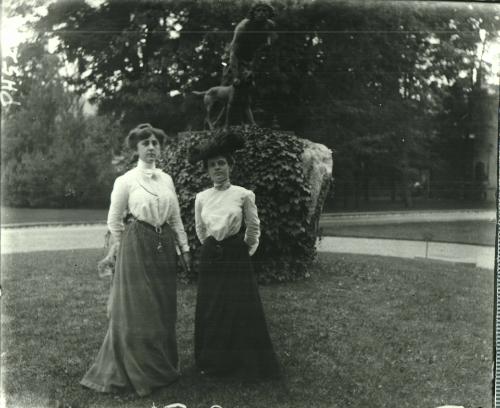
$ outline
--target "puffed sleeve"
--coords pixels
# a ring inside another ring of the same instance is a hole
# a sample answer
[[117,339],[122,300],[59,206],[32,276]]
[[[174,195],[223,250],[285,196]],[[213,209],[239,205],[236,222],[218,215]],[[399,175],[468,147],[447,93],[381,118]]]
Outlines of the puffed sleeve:
[[129,191],[125,176],[120,176],[115,181],[111,195],[110,206],[107,221],[108,228],[113,238],[114,242],[120,242],[124,227],[123,219],[126,214],[128,203]]
[[189,246],[186,232],[185,231],[181,217],[179,204],[173,181],[171,177],[167,174],[167,181],[166,179],[167,186],[171,191],[172,199],[168,214],[168,223],[174,231],[176,235],[176,240],[182,252],[189,252]]
[[201,217],[202,206],[201,199],[199,194],[197,194],[195,200],[195,227],[197,236],[201,243],[202,243],[206,240],[207,236],[206,228]]
[[248,191],[244,199],[243,204],[243,215],[246,228],[244,241],[246,242],[249,247],[249,254],[252,255],[255,253],[259,244],[260,232],[260,221],[258,217],[258,213],[257,208],[255,202],[255,195],[252,191]]

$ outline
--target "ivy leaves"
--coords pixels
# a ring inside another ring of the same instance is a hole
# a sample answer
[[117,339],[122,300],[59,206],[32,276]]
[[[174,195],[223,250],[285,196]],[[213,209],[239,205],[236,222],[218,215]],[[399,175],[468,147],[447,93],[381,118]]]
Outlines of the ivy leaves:
[[[305,178],[301,159],[304,148],[302,140],[289,132],[253,127],[232,127],[231,131],[241,134],[245,140],[245,148],[235,153],[235,164],[231,177],[232,183],[254,191],[261,222],[261,242],[258,250],[254,256],[254,264],[262,282],[298,280],[306,277],[308,267],[315,254],[315,234],[312,227],[313,221],[307,222],[306,218],[310,201],[310,188]],[[208,131],[180,133],[178,139],[169,143],[164,154],[165,171],[173,177],[176,187],[184,223],[191,247],[196,250],[200,245],[196,237],[194,222],[194,200],[197,193],[212,186],[201,164],[191,165],[187,160],[189,149],[212,136]],[[195,278],[186,276],[187,280]]]

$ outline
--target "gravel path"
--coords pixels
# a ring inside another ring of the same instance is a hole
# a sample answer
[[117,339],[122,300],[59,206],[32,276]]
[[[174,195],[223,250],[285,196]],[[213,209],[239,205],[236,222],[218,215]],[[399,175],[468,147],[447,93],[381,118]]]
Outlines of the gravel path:
[[417,258],[439,260],[448,262],[463,263],[470,263],[482,268],[493,269],[495,257],[495,248],[491,246],[460,244],[436,242],[428,242],[404,240],[361,238],[339,237],[325,237],[317,244],[318,251],[323,252],[351,253],[372,255],[389,256],[404,258]]
[[104,237],[107,229],[106,225],[98,225],[62,226],[28,227],[24,228],[10,228],[1,230],[1,254],[41,251],[62,250],[79,249],[104,248]]
[[[377,239],[338,237],[324,237],[318,244],[318,250],[330,252],[368,254],[412,258],[428,258],[446,261],[471,263],[481,267],[492,269],[494,265],[495,248],[490,246],[471,245],[431,242],[426,246],[426,242],[403,240]],[[1,233],[1,253],[4,254],[43,251],[104,248],[104,236],[107,229],[103,223],[98,225],[56,226],[13,228],[2,228]]]

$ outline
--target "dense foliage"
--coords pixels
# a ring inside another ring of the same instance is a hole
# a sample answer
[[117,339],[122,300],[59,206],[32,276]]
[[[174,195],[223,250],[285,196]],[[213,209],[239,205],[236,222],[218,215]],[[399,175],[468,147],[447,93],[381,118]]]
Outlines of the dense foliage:
[[2,129],[2,170],[1,174],[2,204],[19,207],[57,207],[101,206],[108,201],[113,179],[117,175],[112,165],[113,151],[113,141],[119,133],[119,127],[104,117],[89,117],[84,114],[83,104],[78,96],[66,89],[58,72],[59,66],[55,58],[44,55],[39,61],[39,68],[29,80],[35,86],[25,86],[17,97],[20,104],[3,116]]
[[[310,194],[308,182],[305,178],[301,158],[304,147],[301,139],[289,133],[262,128],[250,128],[234,127],[234,132],[241,133],[245,139],[245,147],[234,154],[236,162],[231,175],[231,182],[254,191],[260,219],[262,234],[259,247],[253,259],[261,281],[280,281],[300,279],[307,276],[307,267],[314,257],[316,235],[314,229],[314,218],[308,222],[307,217]],[[196,193],[212,186],[201,162],[192,166],[187,160],[189,149],[201,141],[211,137],[211,132],[206,132],[182,132],[177,140],[172,140],[166,150],[164,156],[165,170],[173,177],[179,198],[184,224],[188,234],[191,248],[196,249],[200,244],[196,237],[194,221],[194,204]]]
[[[259,125],[290,130],[336,150],[336,196],[361,198],[384,190],[395,198],[398,193],[411,206],[410,186],[425,173],[433,180],[427,193],[440,195],[444,186],[462,185],[472,177],[470,152],[495,132],[494,111],[496,94],[490,92],[486,79],[491,69],[486,56],[499,42],[500,15],[492,4],[449,2],[355,2],[318,0],[314,1],[271,1],[275,8],[278,38],[272,46],[260,50],[255,69],[257,87],[253,96],[255,117]],[[95,7],[83,0],[53,1],[33,23],[38,37],[29,45],[40,44],[45,51],[28,53],[23,49],[17,63],[19,92],[24,95],[35,85],[40,60],[48,53],[49,40],[55,39],[56,54],[71,67],[64,79],[75,92],[91,97],[101,114],[122,125],[122,139],[127,130],[141,122],[149,122],[171,134],[186,130],[202,128],[204,112],[201,98],[191,94],[191,90],[203,90],[220,83],[223,62],[228,60],[226,49],[235,26],[246,14],[253,2],[225,0],[133,1],[107,0]],[[13,5],[7,12],[15,15],[37,11],[36,2],[25,0]],[[466,140],[471,133],[475,135],[474,143]],[[114,151],[120,140],[112,140]],[[458,189],[451,196],[460,196]]]

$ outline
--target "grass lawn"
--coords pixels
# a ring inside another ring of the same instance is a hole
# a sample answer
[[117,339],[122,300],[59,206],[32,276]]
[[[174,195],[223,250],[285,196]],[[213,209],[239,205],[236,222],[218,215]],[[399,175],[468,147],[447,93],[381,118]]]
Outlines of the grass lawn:
[[282,383],[242,383],[238,381],[202,378],[195,373],[193,365],[193,326],[196,285],[180,284],[178,292],[178,342],[183,375],[179,382],[144,399],[131,395],[106,395],[87,390],[78,383],[96,355],[106,330],[105,306],[109,283],[97,278],[96,263],[104,253],[99,249],[2,256],[2,378],[7,407],[48,407],[50,397],[62,400],[74,407],[161,407],[178,401],[192,408],[217,404],[225,408],[245,407],[434,407],[446,404],[483,407],[491,405],[491,373],[493,332],[493,271],[461,265],[356,255],[320,254],[308,281],[261,287],[261,293],[272,338],[286,376]]
[[[325,203],[325,209],[329,211],[338,212],[380,211],[403,211],[408,209],[404,204],[404,202],[400,199],[393,201],[388,198],[373,198],[368,202],[362,199],[356,204],[353,197],[348,198],[347,203],[342,196],[336,196],[333,190],[333,197],[328,197]],[[489,209],[496,209],[496,204],[495,200],[479,201],[475,200],[447,199],[427,199],[423,197],[413,197],[413,203],[412,210],[452,210],[476,208]]]
[[385,224],[355,225],[336,225],[332,222],[326,221],[320,224],[322,236],[340,236],[396,239],[425,240],[427,236],[433,241],[486,245],[495,246],[496,226],[495,222],[479,220],[472,221],[432,222],[420,222]]

